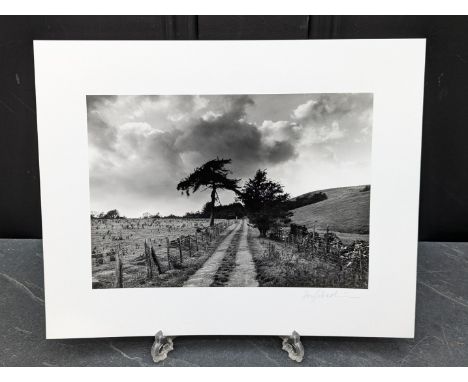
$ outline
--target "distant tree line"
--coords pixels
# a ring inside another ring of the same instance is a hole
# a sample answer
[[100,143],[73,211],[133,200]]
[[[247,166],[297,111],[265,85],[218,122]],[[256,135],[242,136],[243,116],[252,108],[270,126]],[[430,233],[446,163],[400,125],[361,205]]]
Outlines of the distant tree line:
[[[219,219],[227,219],[242,218],[246,216],[246,211],[243,205],[239,202],[235,202],[225,205],[219,205],[214,207],[214,215]],[[211,218],[211,202],[207,202],[203,207],[201,211],[195,212],[190,212],[185,214],[184,218]]]
[[92,211],[91,214],[91,219],[114,219],[125,218],[125,216],[120,215],[119,211],[117,209],[113,209],[106,212],[98,212]]

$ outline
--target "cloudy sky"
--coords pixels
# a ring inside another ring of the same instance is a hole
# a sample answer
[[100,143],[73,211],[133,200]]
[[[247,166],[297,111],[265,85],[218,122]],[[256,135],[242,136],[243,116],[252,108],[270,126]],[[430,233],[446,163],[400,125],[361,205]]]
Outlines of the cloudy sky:
[[[257,169],[267,169],[269,177],[280,182],[291,196],[325,188],[366,184],[370,183],[370,168],[373,94],[283,94],[279,95],[253,95],[139,96],[87,96],[91,207],[95,211],[105,211],[116,208],[127,217],[137,217],[144,213],[179,214],[200,209],[209,198],[209,191],[194,194],[189,197],[180,194],[176,189],[177,183],[195,168],[216,157],[232,159],[233,176],[245,180],[253,176]],[[233,202],[233,193],[220,193],[221,202],[225,204]]]

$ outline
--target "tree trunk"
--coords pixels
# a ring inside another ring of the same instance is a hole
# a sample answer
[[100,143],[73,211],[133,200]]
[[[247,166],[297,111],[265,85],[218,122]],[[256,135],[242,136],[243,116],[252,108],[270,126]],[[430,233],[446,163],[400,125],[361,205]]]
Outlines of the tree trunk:
[[214,213],[215,203],[216,189],[214,186],[211,193],[211,204],[210,221],[210,226],[214,226]]

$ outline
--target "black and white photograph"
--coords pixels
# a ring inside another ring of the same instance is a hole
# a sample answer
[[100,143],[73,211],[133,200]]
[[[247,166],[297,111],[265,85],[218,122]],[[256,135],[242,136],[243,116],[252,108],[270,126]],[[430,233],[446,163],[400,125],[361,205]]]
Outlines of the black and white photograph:
[[371,188],[371,160],[373,93],[323,93],[316,94],[190,95],[87,95],[87,104],[90,195],[92,288],[185,287],[289,287],[366,289],[368,284],[369,244],[369,212]]

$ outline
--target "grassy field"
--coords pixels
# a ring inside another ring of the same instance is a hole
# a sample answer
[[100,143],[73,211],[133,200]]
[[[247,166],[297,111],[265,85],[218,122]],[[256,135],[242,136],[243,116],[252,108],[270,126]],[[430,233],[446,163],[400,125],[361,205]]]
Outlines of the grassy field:
[[315,191],[324,192],[328,198],[322,201],[292,210],[293,214],[292,221],[297,224],[304,225],[310,230],[315,224],[317,231],[325,231],[327,227],[338,234],[342,233],[355,239],[359,239],[368,240],[369,224],[370,191],[362,191],[365,186],[359,186],[336,188]]
[[339,249],[334,245],[327,254],[323,247],[316,251],[304,250],[299,251],[296,245],[260,237],[257,229],[250,227],[248,241],[257,272],[257,279],[260,287],[305,287],[318,288],[322,287],[329,288],[367,288],[368,282],[368,247],[364,242],[360,250],[354,250],[354,244],[340,245]]
[[[367,288],[369,248],[368,238],[370,190],[362,186],[355,186],[322,190],[328,199],[294,209],[293,223],[307,226],[308,231],[290,230],[289,226],[281,227],[277,232],[261,238],[257,229],[250,224],[247,231],[238,225],[239,221],[218,219],[216,227],[209,228],[209,219],[122,219],[91,219],[93,288],[174,287],[182,286],[203,267],[202,274],[207,269],[206,262],[213,254],[222,255],[221,260],[211,277],[213,282],[209,286],[226,286],[231,280],[231,275],[239,268],[238,250],[242,231],[247,236],[248,248],[255,268],[257,285],[269,287],[312,287]],[[232,235],[228,234],[229,228],[236,228]]]
[[368,276],[369,242],[369,221],[370,187],[356,186],[319,190],[299,196],[303,200],[311,199],[318,191],[327,194],[327,199],[312,203],[292,210],[293,214],[292,222],[307,227],[307,232],[292,236],[288,228],[279,235],[274,235],[267,238],[260,238],[258,231],[252,227],[249,233],[249,243],[257,271],[257,278],[260,286],[267,287],[321,287],[344,288],[367,288]]
[[[222,238],[222,234],[218,237],[214,237],[209,241],[201,234],[209,225],[209,219],[92,219],[91,223],[93,288],[110,288],[114,283],[116,252],[121,253],[123,266],[123,281],[124,287],[137,287],[160,286],[164,287],[179,286],[205,262]],[[153,248],[162,269],[162,273],[150,281],[146,280],[146,267],[144,255],[145,240]],[[190,252],[185,245],[182,252],[183,263],[180,265],[180,253],[178,248],[170,248],[168,261],[167,246],[167,241],[174,241],[180,237],[189,235],[193,238],[196,233],[199,239],[198,246],[193,241]],[[217,223],[223,222],[217,219]]]

